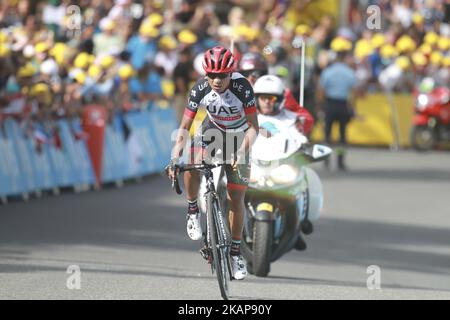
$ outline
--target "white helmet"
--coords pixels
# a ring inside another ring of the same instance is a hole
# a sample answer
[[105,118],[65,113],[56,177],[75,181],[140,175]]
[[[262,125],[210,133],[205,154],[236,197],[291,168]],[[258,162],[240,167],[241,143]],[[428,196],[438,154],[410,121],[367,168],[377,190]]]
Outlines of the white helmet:
[[[263,94],[270,95],[274,95],[278,98],[276,103],[274,107],[274,112],[279,112],[284,106],[285,99],[284,98],[285,86],[280,78],[276,76],[272,75],[265,75],[259,78],[258,78],[254,85],[254,93],[256,97]],[[258,99],[256,99],[258,108],[259,108]]]

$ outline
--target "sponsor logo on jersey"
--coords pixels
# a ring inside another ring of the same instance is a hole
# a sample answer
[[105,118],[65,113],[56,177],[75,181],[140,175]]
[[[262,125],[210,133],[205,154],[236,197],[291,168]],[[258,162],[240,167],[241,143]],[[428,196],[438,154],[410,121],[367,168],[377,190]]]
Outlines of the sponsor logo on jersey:
[[254,97],[250,102],[248,102],[247,106],[252,106],[256,104],[256,101]]
[[213,114],[210,115],[213,117],[214,117],[214,119],[222,121],[233,121],[238,120],[242,117],[240,115],[230,116],[220,116]]
[[240,114],[240,111],[238,107],[236,106],[225,106],[223,105],[218,108],[216,105],[208,105],[207,108],[208,111],[212,114],[220,115],[223,114],[227,115]]
[[235,90],[236,88],[238,92],[242,92],[243,88],[244,88],[243,85],[240,84],[236,82],[233,82],[233,87]]
[[198,86],[199,91],[201,91],[207,87],[208,86],[208,82],[205,82],[201,84]]

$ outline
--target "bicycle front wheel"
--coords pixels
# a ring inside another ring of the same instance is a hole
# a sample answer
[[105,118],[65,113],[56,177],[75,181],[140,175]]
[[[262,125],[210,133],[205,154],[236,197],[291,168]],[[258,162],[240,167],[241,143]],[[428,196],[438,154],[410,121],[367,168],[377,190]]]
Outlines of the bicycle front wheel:
[[222,298],[228,301],[229,289],[228,283],[229,263],[227,256],[227,247],[225,246],[225,242],[222,235],[221,227],[217,218],[219,214],[216,200],[212,194],[207,196],[207,224],[208,228],[210,245],[213,259],[212,266],[214,268],[218,282]]

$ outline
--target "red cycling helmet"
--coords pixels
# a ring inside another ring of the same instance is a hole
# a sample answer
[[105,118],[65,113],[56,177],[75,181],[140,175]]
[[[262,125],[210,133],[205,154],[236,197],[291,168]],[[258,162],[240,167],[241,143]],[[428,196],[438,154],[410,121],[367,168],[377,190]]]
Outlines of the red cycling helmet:
[[230,73],[234,71],[234,66],[235,64],[234,57],[230,50],[220,46],[216,46],[206,51],[204,55],[203,68],[206,73]]

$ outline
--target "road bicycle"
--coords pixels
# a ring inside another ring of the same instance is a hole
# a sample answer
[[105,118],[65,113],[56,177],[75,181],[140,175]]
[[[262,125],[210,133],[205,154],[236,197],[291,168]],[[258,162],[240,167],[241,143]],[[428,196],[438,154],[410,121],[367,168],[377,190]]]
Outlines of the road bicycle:
[[212,273],[216,274],[222,298],[228,301],[229,295],[229,282],[233,279],[231,269],[230,253],[231,243],[231,237],[228,225],[224,218],[223,212],[220,206],[221,200],[216,190],[214,182],[213,169],[225,164],[208,164],[204,162],[202,164],[186,165],[173,165],[174,177],[172,181],[172,187],[178,194],[182,194],[178,180],[178,174],[186,171],[197,170],[201,172],[206,179],[206,191],[204,194],[206,205],[206,232],[203,233],[203,242],[204,246],[200,251],[202,256],[211,266]]

